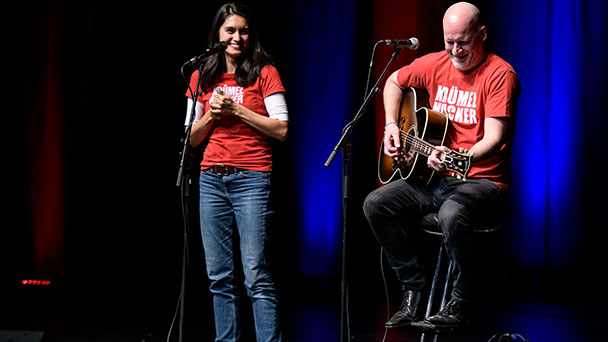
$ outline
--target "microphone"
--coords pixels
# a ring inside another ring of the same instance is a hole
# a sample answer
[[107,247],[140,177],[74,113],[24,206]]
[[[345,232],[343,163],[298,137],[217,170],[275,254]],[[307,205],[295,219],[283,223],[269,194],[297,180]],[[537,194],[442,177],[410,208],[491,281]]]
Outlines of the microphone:
[[209,48],[205,50],[206,51],[202,54],[192,58],[184,63],[184,65],[192,65],[200,63],[204,58],[208,56],[213,54],[218,53],[225,51],[227,47],[227,43],[223,41],[220,41]]
[[391,45],[397,48],[402,48],[407,47],[412,50],[416,50],[419,46],[419,40],[415,37],[411,37],[411,38],[403,40],[380,40],[379,43],[387,45]]

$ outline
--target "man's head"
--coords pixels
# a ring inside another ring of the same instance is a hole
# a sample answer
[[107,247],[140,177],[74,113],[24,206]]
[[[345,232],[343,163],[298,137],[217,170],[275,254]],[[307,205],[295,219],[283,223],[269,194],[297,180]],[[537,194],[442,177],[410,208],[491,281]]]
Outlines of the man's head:
[[480,11],[473,5],[466,2],[460,2],[449,7],[444,16],[443,21],[443,27],[445,48],[454,66],[458,69],[464,72],[472,70],[481,63],[485,55],[485,50],[484,43],[487,37],[487,31],[480,21]]

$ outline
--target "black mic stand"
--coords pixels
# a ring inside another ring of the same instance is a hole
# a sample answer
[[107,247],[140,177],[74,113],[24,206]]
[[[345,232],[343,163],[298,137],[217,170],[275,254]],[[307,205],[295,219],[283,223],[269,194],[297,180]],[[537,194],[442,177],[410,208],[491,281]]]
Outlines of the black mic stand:
[[342,191],[343,195],[342,218],[342,259],[341,282],[341,307],[340,330],[340,341],[345,342],[350,341],[350,328],[347,332],[347,340],[344,339],[344,333],[345,323],[349,322],[344,320],[348,314],[347,310],[348,300],[347,302],[348,293],[346,263],[347,206],[350,195],[350,184],[348,168],[350,161],[351,143],[348,139],[355,125],[364,113],[373,96],[380,91],[378,86],[384,77],[391,64],[397,57],[402,48],[394,46],[394,50],[387,64],[382,73],[370,91],[366,96],[362,105],[357,112],[353,120],[344,127],[342,137],[334,148],[324,166],[329,167],[335,157],[340,150],[343,150],[342,159],[343,157],[342,170]]
[[[178,302],[179,316],[178,341],[182,342],[183,334],[184,310],[187,266],[188,262],[188,234],[190,223],[190,218],[189,214],[190,202],[189,190],[192,182],[192,178],[190,172],[186,172],[184,178],[184,167],[186,163],[191,164],[191,160],[187,159],[190,152],[190,138],[192,126],[196,113],[197,98],[201,95],[202,91],[199,86],[203,68],[203,64],[201,63],[198,70],[198,74],[195,93],[192,96],[193,104],[188,115],[188,122],[181,152],[181,157],[176,185],[180,188],[182,212],[184,223],[184,241],[182,263],[182,270],[180,296]],[[182,75],[184,75],[184,67],[190,62],[185,62],[181,69]]]

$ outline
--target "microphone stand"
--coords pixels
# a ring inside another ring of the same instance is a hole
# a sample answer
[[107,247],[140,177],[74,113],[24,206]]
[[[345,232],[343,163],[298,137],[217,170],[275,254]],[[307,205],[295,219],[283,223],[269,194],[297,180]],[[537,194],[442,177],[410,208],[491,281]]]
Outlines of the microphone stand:
[[[187,171],[184,179],[184,166],[187,161],[189,166],[191,161],[186,159],[190,152],[190,144],[189,144],[192,126],[196,113],[197,98],[201,95],[202,91],[198,91],[202,73],[203,65],[201,62],[198,70],[199,72],[197,78],[196,89],[192,97],[193,103],[188,118],[189,118],[181,152],[181,157],[176,185],[178,187],[180,187],[182,212],[184,221],[184,241],[182,261],[182,268],[180,296],[178,302],[179,317],[178,334],[178,341],[182,342],[183,334],[184,310],[185,298],[186,278],[188,259],[188,234],[190,223],[189,209],[190,205],[190,199],[189,192],[192,181],[191,174]],[[181,69],[183,75],[183,69],[190,62],[185,62]]]
[[347,209],[348,201],[350,197],[350,184],[348,168],[350,161],[351,143],[348,138],[352,132],[355,125],[364,113],[373,96],[379,92],[378,86],[384,77],[391,64],[397,57],[402,48],[395,46],[391,57],[380,76],[370,91],[366,96],[362,105],[357,112],[353,120],[344,127],[342,137],[334,148],[324,165],[327,169],[335,157],[340,150],[343,150],[342,159],[342,191],[343,195],[342,216],[342,259],[341,282],[341,307],[340,330],[340,342],[346,342],[350,341],[350,328],[347,332],[348,335],[346,341],[344,334],[345,323],[350,324],[346,320],[348,300],[347,301],[348,293],[346,263],[346,257]]
[[[193,105],[190,111],[189,116],[188,125],[186,130],[186,134],[184,139],[182,148],[181,157],[176,185],[179,187],[182,183],[183,175],[183,171],[186,158],[186,154],[189,150],[189,143],[191,132],[192,125],[196,114],[196,107],[197,99],[201,92],[199,92],[199,85],[201,77],[203,64],[201,63],[198,70],[199,72],[197,78],[197,88],[193,95]],[[182,67],[182,76],[184,66],[190,62],[186,62]]]

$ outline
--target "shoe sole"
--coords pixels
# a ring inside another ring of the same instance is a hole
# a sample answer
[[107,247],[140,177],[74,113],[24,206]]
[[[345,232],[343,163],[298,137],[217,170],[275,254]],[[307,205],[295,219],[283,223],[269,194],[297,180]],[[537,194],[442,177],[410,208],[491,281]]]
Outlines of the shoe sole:
[[392,325],[386,325],[385,323],[385,328],[394,328],[405,327],[411,325],[411,322],[406,322],[408,323],[404,323]]
[[426,332],[439,332],[437,331],[446,332],[451,332],[460,327],[459,325],[439,325],[426,321],[420,321],[416,322],[413,322],[410,324],[412,327],[420,329]]
[[414,321],[411,321],[407,322],[393,325],[389,325],[385,324],[385,327],[388,328],[394,328],[410,326],[413,322]]

